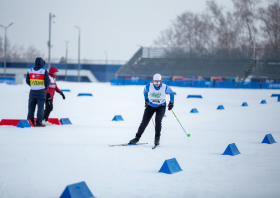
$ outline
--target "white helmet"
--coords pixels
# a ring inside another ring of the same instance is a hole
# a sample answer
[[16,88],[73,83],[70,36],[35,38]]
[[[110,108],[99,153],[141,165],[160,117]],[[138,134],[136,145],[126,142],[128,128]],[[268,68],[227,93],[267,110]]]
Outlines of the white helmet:
[[157,75],[156,73],[153,77],[153,80],[161,80],[161,75],[157,73]]

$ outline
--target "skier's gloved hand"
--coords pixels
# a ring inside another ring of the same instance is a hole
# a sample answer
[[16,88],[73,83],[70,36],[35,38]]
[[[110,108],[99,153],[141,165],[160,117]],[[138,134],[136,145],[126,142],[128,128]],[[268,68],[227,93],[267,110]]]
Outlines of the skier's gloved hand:
[[62,97],[64,101],[65,98],[65,96],[62,91],[60,94]]
[[168,106],[168,110],[171,110],[174,106],[174,102],[169,102]]
[[149,100],[147,99],[145,99],[145,107],[147,107]]
[[46,100],[51,100],[51,94],[49,93],[47,93],[46,98]]

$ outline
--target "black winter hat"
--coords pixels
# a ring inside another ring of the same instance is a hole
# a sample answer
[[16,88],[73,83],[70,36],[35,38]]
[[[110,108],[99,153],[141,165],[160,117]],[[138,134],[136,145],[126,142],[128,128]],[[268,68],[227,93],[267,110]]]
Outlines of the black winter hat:
[[41,57],[37,57],[35,61],[35,68],[43,68],[45,64],[45,62]]

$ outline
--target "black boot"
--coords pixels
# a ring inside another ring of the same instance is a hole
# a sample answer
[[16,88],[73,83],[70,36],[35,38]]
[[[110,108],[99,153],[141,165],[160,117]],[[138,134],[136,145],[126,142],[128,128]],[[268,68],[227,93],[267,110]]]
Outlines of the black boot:
[[129,144],[136,144],[139,140],[141,138],[135,137],[134,139],[130,140]]
[[156,147],[157,146],[160,144],[160,138],[159,137],[155,137],[154,143]]

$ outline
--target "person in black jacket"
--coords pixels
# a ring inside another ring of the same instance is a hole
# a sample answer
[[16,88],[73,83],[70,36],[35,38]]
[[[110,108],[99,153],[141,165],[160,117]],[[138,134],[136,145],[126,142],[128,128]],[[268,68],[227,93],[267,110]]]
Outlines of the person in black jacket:
[[27,118],[28,120],[29,118],[34,125],[34,115],[36,104],[38,109],[37,112],[37,116],[36,123],[35,127],[46,127],[42,123],[44,112],[44,105],[46,98],[46,90],[48,89],[50,81],[49,78],[48,71],[44,68],[45,62],[41,57],[37,57],[35,61],[35,67],[28,70],[26,78],[26,83],[30,86],[30,90],[28,108],[28,113]]

